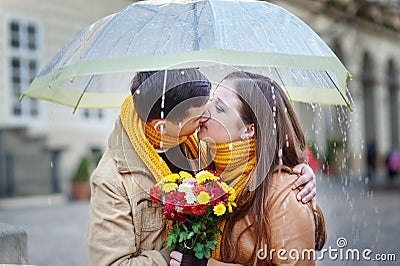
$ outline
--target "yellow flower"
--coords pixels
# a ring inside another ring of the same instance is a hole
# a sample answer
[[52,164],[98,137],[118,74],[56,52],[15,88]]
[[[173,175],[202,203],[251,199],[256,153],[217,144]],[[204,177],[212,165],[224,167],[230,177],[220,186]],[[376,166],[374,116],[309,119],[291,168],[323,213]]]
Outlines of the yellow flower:
[[172,191],[175,191],[178,187],[178,185],[174,183],[167,183],[163,184],[162,188],[163,192],[168,193]]
[[228,202],[227,204],[229,213],[232,213],[233,211],[233,207],[237,207],[237,206],[235,202]]
[[181,181],[185,180],[186,179],[193,178],[193,176],[189,173],[185,171],[180,171],[179,173]]
[[197,197],[197,201],[199,204],[203,204],[204,205],[208,204],[210,200],[210,196],[207,192],[201,191]]
[[175,173],[171,174],[170,174],[164,177],[164,182],[166,182],[175,183],[181,179],[180,175]]
[[224,182],[220,182],[217,184],[219,184],[222,189],[223,189],[225,193],[228,193],[231,188],[228,186],[230,185],[228,185]]
[[224,204],[220,203],[218,204],[215,206],[214,206],[213,210],[215,215],[219,216],[223,215],[226,211],[226,206]]
[[202,171],[197,174],[196,175],[196,179],[198,184],[203,184],[207,182],[208,181],[219,180],[219,178],[213,174],[207,171]]
[[235,198],[236,200],[237,193],[236,195],[236,190],[234,188],[230,188],[229,192],[230,194],[228,198],[228,202],[234,202]]

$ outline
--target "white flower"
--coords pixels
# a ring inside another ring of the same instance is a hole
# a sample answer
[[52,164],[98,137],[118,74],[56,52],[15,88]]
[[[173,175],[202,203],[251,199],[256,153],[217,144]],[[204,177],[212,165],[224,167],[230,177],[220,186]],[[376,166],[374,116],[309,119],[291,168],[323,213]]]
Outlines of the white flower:
[[184,192],[185,194],[184,198],[185,198],[188,204],[194,204],[192,203],[196,202],[196,198],[192,191],[192,189],[194,185],[190,183],[183,183],[179,185],[178,190],[180,192]]
[[185,193],[185,198],[188,204],[194,204],[196,201],[196,197],[191,190]]
[[179,185],[178,190],[179,192],[183,192],[187,193],[189,190],[191,193],[193,186],[192,184],[185,183],[183,183]]

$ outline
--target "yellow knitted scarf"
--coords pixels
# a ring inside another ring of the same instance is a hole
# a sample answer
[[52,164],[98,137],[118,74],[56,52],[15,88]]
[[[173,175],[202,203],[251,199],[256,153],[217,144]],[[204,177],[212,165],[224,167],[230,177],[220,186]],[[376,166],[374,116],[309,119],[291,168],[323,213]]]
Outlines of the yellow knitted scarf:
[[143,129],[143,123],[136,112],[134,106],[132,96],[128,95],[125,99],[122,105],[121,110],[120,117],[122,125],[126,132],[136,152],[153,175],[156,181],[159,182],[162,178],[162,177],[172,173],[171,171],[163,159],[159,155],[156,150],[160,148],[167,149],[177,145],[186,140],[186,137],[178,139],[159,134],[150,126],[145,123],[145,132]]
[[186,140],[187,136],[183,136],[178,138],[171,137],[166,135],[162,135],[155,130],[152,126],[146,123],[145,124],[145,128],[144,133],[147,139],[152,145],[155,149],[159,149],[164,150],[174,147],[182,143]]
[[[238,192],[241,190],[241,186],[240,181],[245,181],[247,177],[254,167],[255,165],[255,138],[251,138],[243,141],[238,141],[229,143],[221,144],[216,144],[214,149],[215,153],[213,160],[215,164],[216,171],[222,176],[225,182],[226,182]],[[211,153],[213,153],[213,147],[211,147]]]
[[[255,146],[255,139],[251,138],[247,140],[221,144],[217,144],[213,147],[211,147],[211,153],[214,154],[213,158],[216,170],[227,183],[236,190],[237,194],[240,193],[249,175],[256,165]],[[221,260],[221,248],[222,234],[219,234],[217,238],[217,244],[211,255],[214,259]],[[222,220],[218,225],[219,229],[223,232],[226,221]]]

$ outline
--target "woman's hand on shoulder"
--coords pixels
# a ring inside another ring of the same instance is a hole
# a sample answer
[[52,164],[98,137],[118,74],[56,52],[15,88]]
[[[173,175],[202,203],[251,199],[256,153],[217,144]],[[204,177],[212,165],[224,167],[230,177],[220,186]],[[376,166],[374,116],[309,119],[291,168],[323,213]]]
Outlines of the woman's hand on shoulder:
[[311,201],[312,201],[314,210],[315,209],[316,191],[316,178],[314,172],[310,166],[306,164],[302,164],[296,165],[293,169],[293,173],[300,175],[300,176],[293,185],[292,189],[300,188],[298,187],[303,186],[305,186],[299,189],[301,190],[297,195],[297,200],[304,202],[302,203],[307,203]]

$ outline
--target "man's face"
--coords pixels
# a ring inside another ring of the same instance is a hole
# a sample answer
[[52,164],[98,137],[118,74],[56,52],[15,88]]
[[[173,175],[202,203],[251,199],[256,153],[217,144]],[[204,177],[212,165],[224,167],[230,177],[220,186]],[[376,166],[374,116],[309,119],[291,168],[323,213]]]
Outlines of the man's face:
[[200,124],[206,122],[210,117],[207,107],[207,103],[202,106],[198,107],[192,107],[187,111],[187,115],[180,123],[173,122],[166,120],[166,135],[173,137],[177,137],[188,136],[193,134],[197,128],[199,128]]

